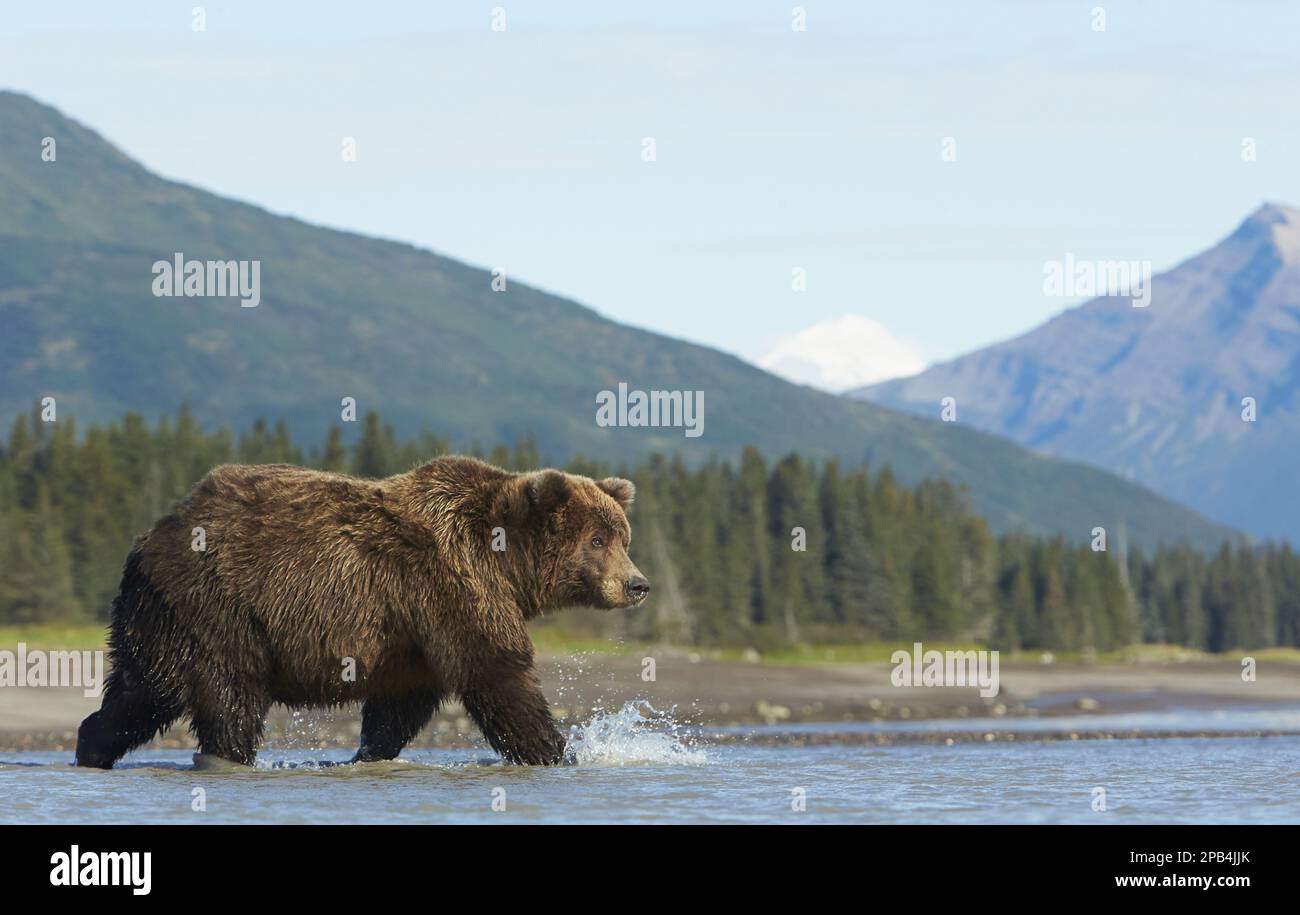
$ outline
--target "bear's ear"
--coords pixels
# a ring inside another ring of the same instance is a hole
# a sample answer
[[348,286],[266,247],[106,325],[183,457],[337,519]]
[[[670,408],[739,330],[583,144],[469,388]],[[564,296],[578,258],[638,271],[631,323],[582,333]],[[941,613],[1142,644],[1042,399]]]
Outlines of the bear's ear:
[[633,504],[635,497],[635,485],[630,481],[622,478],[610,477],[599,481],[598,487],[614,499],[625,511]]
[[544,515],[550,514],[569,498],[570,486],[567,476],[563,473],[555,470],[543,470],[527,477],[524,490],[530,507]]

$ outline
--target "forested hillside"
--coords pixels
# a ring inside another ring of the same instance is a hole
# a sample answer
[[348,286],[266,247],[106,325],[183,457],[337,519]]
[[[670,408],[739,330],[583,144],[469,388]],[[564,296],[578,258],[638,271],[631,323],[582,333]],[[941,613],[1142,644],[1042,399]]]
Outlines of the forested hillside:
[[[889,468],[848,467],[789,455],[772,460],[750,447],[736,463],[718,460],[690,468],[677,457],[654,456],[634,467],[608,467],[575,457],[567,469],[596,476],[618,471],[637,483],[632,556],[656,585],[651,601],[640,610],[602,614],[583,611],[582,623],[609,634],[696,644],[770,648],[804,641],[976,639],[1001,648],[1106,651],[1138,640],[1165,641],[1214,650],[1300,643],[1300,561],[1289,546],[1226,544],[1212,558],[1185,546],[1118,555],[1113,531],[1109,553],[1024,534],[995,537],[958,488],[938,480],[902,487]],[[129,544],[211,467],[224,462],[291,462],[374,477],[400,472],[449,450],[449,443],[432,435],[402,441],[373,413],[366,416],[356,447],[345,447],[338,426],[309,446],[293,441],[285,424],[259,422],[242,433],[203,430],[185,409],[151,427],[139,414],[81,432],[70,418],[44,423],[36,411],[16,420],[0,455],[0,622],[105,620]],[[535,446],[525,441],[480,456],[512,469],[534,469],[539,461]]]
[[[430,427],[460,443],[508,441],[533,432],[541,452],[561,461],[577,451],[637,464],[655,453],[680,455],[694,468],[714,456],[735,461],[750,443],[772,456],[794,451],[811,458],[889,464],[909,486],[930,475],[966,484],[973,504],[996,530],[1056,534],[1081,543],[1094,525],[1125,526],[1134,542],[1149,544],[1179,539],[1208,550],[1233,531],[1098,467],[1050,459],[1009,441],[930,416],[924,419],[788,383],[727,353],[615,322],[577,302],[531,287],[518,276],[496,286],[491,272],[406,245],[315,226],[156,176],[93,131],[27,96],[0,91],[0,397],[0,417],[8,418],[46,395],[84,422],[113,423],[130,410],[157,417],[187,400],[200,422],[245,427],[260,416],[283,417],[295,439],[314,439],[335,418],[340,399],[352,396],[363,410],[376,406],[403,437]],[[689,439],[677,426],[610,428],[596,423],[596,396],[624,382],[634,389],[703,392],[703,436]],[[156,296],[152,267],[180,253],[189,259],[255,261],[260,265],[260,304],[246,309],[228,296]],[[59,137],[59,161],[46,164],[36,153],[45,137]]]

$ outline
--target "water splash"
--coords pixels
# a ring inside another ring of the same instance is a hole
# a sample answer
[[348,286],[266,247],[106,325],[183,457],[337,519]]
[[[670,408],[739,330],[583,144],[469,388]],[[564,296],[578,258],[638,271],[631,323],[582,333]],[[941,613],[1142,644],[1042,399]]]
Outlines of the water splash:
[[565,751],[566,760],[579,766],[610,767],[639,764],[706,765],[710,761],[703,750],[692,746],[688,737],[683,735],[682,726],[667,713],[658,712],[645,699],[627,702],[618,712],[597,711],[586,725],[572,727]]

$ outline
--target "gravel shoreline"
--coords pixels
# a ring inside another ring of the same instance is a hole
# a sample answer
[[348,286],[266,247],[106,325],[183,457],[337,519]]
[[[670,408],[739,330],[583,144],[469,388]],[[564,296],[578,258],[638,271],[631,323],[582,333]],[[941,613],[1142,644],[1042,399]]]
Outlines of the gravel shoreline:
[[[676,649],[658,648],[621,655],[539,655],[538,670],[562,727],[587,721],[596,710],[615,711],[629,702],[643,701],[708,742],[766,741],[791,745],[872,745],[1152,738],[1157,737],[1284,736],[1293,732],[1233,727],[1232,709],[1275,707],[1300,708],[1300,664],[1260,663],[1255,682],[1242,682],[1239,664],[1224,659],[1111,665],[1002,663],[999,696],[985,700],[974,689],[893,687],[888,664],[784,665],[710,659]],[[78,723],[100,704],[75,689],[0,688],[0,753],[28,750],[73,751]],[[359,707],[291,712],[276,707],[268,718],[265,745],[281,748],[330,748],[355,746],[359,732]],[[1157,712],[1179,708],[1221,709],[1228,713],[1223,727],[1203,730],[1089,728],[1088,718],[1101,714]],[[429,747],[484,747],[482,740],[457,703],[449,703],[411,745]],[[921,721],[947,721],[952,726],[918,731],[879,733],[857,727],[837,731],[830,723]],[[1062,727],[1050,729],[972,728],[964,719],[1060,718]],[[816,731],[792,733],[772,728],[745,736],[712,730],[724,726],[803,724],[813,722],[829,723]],[[152,745],[167,748],[193,748],[193,741],[183,724],[170,730]],[[642,679],[644,654],[654,658],[655,679]]]

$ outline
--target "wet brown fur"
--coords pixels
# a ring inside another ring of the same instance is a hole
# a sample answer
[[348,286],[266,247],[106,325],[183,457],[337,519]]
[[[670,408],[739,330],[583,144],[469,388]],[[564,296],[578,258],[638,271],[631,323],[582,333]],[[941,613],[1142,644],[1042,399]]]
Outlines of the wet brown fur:
[[[618,608],[639,602],[648,586],[627,555],[631,532],[624,512],[634,496],[630,482],[613,478],[599,482],[553,470],[514,475],[474,459],[448,456],[388,479],[371,481],[284,465],[227,465],[213,470],[166,516],[136,542],[126,562],[109,632],[112,667],[102,708],[83,722],[77,746],[77,764],[105,767],[185,714],[203,752],[251,764],[271,703],[303,708],[363,701],[360,760],[393,758],[448,697],[458,696],[493,748],[513,762],[544,764],[560,763],[565,745],[537,683],[526,620],[565,605]],[[207,549],[192,549],[195,528],[203,528]]]

